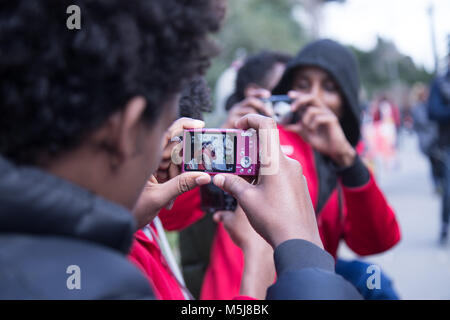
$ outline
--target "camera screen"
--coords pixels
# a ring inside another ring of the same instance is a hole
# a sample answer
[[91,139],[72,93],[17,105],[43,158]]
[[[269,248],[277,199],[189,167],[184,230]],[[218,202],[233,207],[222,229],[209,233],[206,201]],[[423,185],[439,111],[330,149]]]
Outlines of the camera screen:
[[184,159],[185,171],[225,172],[231,173],[235,172],[236,166],[236,144],[237,138],[235,133],[215,132],[186,132],[186,137],[184,155]]

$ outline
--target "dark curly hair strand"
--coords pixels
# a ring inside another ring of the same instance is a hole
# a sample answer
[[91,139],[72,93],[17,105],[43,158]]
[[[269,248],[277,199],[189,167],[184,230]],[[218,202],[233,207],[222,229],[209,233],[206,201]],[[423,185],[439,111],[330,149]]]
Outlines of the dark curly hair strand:
[[[37,1],[21,0],[0,0],[0,154],[19,164],[33,164],[43,157],[52,157],[80,144],[85,137],[96,129],[113,113],[121,109],[133,96],[144,96],[147,101],[145,117],[150,125],[158,118],[164,101],[171,94],[178,92],[193,78],[204,73],[217,49],[208,35],[219,28],[220,21],[215,0],[44,0]],[[66,8],[74,3],[81,8],[81,30],[69,30],[66,26]]]

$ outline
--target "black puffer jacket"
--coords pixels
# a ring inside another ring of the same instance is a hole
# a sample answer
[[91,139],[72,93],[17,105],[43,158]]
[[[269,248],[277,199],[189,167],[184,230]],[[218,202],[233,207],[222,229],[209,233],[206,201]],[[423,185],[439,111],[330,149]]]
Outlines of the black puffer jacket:
[[[135,229],[134,220],[128,211],[66,181],[31,167],[18,168],[0,156],[0,299],[133,299],[154,298],[148,282],[133,265],[128,262],[125,256],[129,249]],[[76,274],[80,276],[80,289],[69,289],[67,284],[76,284],[74,278],[68,279]],[[68,266],[78,266],[80,272],[71,270]]]

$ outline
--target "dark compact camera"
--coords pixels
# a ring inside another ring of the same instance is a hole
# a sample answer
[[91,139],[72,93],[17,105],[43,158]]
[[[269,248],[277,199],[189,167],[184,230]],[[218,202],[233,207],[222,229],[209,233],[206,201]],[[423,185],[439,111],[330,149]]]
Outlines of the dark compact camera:
[[299,118],[297,113],[291,111],[291,105],[293,101],[289,96],[285,95],[273,95],[269,98],[265,98],[261,100],[274,111],[274,118],[277,123],[282,125],[291,124],[298,122]]
[[212,183],[205,185],[200,187],[201,199],[201,206],[203,211],[210,214],[213,214],[218,211],[236,211],[237,203],[236,199]]

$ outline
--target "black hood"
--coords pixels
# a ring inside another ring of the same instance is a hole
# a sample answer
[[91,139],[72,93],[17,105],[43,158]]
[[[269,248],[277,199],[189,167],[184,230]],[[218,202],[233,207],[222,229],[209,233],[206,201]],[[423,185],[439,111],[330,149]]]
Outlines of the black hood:
[[130,212],[124,208],[107,201],[84,189],[34,167],[18,167],[0,156],[0,233],[32,234],[48,236],[65,236],[93,242],[127,253],[131,245],[135,227],[135,222]]
[[300,67],[312,66],[321,68],[332,76],[337,84],[344,100],[344,112],[343,117],[340,121],[346,136],[350,143],[354,146],[357,144],[360,138],[360,127],[361,109],[359,103],[359,90],[360,86],[359,73],[357,61],[354,55],[349,49],[334,41],[327,39],[323,39],[311,43],[304,47],[294,59],[289,62],[281,80],[273,91],[273,94],[286,94],[292,87],[292,78],[295,70]]

